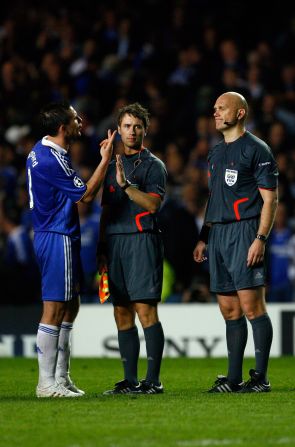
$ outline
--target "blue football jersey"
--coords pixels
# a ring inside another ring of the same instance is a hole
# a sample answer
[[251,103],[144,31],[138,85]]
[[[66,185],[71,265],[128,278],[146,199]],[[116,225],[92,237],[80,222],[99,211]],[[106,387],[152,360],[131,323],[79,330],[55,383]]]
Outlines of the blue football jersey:
[[30,207],[32,215],[33,228],[35,232],[41,232],[45,231],[58,233],[72,237],[80,237],[79,217],[76,203],[82,198],[86,191],[87,187],[72,167],[68,152],[45,137],[37,142],[28,156],[26,165],[27,171],[27,185],[29,193]]

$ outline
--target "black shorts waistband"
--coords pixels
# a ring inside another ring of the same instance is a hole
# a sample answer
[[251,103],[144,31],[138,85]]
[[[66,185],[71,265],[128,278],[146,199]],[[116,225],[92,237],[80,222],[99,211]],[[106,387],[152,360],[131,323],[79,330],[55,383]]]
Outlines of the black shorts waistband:
[[212,226],[217,225],[225,225],[234,223],[238,223],[252,220],[256,220],[260,218],[260,215],[255,216],[241,219],[239,220],[235,220],[223,222],[206,222],[206,224],[208,224]]
[[120,236],[138,235],[139,234],[151,234],[160,235],[162,232],[159,230],[144,230],[142,231],[135,232],[121,233],[117,233],[107,234],[107,237]]

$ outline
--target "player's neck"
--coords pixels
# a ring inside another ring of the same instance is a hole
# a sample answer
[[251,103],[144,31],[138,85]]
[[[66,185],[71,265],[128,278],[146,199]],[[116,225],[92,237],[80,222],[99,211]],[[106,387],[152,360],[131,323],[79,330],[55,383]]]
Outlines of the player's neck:
[[245,131],[246,131],[244,127],[242,128],[235,128],[229,129],[223,132],[224,139],[226,143],[231,143],[235,141],[244,135]]
[[136,148],[130,148],[126,146],[124,146],[124,154],[126,155],[130,155],[128,156],[140,153],[143,149],[143,147],[138,148],[134,149]]
[[51,136],[47,136],[47,138],[50,142],[51,141],[56,144],[62,148],[67,151],[69,150],[69,145],[65,140],[63,137],[57,136],[55,137]]

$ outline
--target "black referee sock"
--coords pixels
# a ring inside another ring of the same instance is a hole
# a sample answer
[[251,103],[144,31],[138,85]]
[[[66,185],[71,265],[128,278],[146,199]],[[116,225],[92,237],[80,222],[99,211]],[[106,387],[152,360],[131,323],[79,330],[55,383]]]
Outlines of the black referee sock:
[[263,375],[267,382],[267,370],[270,352],[273,336],[273,330],[271,321],[267,313],[251,320],[249,320],[252,326],[254,343],[255,351],[255,355],[256,365],[255,370]]
[[159,377],[162,358],[164,346],[164,335],[162,326],[161,322],[157,322],[157,323],[151,326],[144,329],[144,333],[146,345],[147,359],[147,363],[148,361],[146,380],[155,384],[155,385],[159,385],[160,381]]
[[248,330],[247,323],[245,315],[237,320],[226,320],[226,335],[228,355],[228,380],[233,383],[238,384],[242,382],[242,372],[244,351],[246,346],[248,334]]
[[138,384],[137,370],[140,347],[140,344],[137,327],[135,325],[133,328],[126,330],[118,330],[118,336],[119,348],[124,370],[124,375],[127,380],[133,384]]

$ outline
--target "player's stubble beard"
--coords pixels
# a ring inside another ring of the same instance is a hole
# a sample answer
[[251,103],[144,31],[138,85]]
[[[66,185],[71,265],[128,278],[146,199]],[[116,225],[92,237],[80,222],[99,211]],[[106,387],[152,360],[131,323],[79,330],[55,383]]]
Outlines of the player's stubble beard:
[[78,129],[76,135],[73,134],[73,131],[70,132],[67,128],[64,137],[66,145],[69,148],[73,142],[77,141],[81,137],[81,133],[80,129]]
[[130,150],[137,151],[135,152],[140,152],[142,148],[143,143],[143,139],[140,140],[142,141],[137,141],[133,144],[128,144],[128,143],[127,141],[125,145],[127,149],[128,148]]

